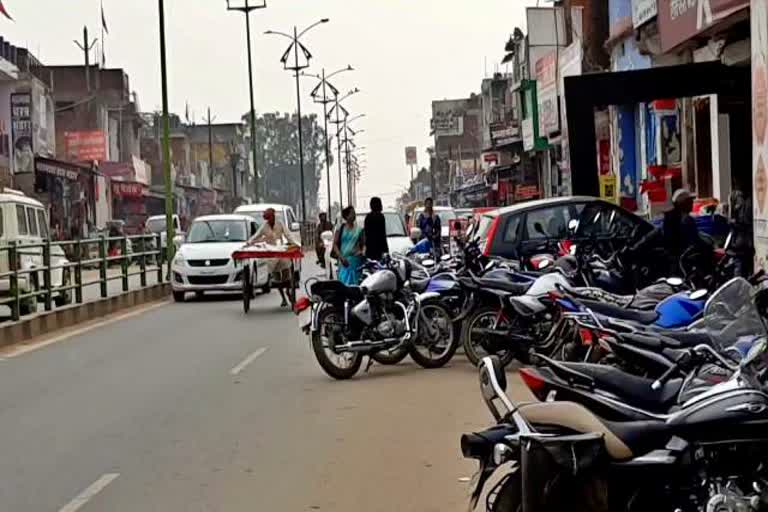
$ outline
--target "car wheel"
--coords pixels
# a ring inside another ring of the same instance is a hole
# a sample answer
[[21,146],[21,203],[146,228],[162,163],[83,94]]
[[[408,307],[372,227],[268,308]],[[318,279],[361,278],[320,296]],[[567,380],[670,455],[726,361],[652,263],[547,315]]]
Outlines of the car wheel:
[[173,297],[174,301],[180,303],[185,301],[185,292],[179,291],[174,291],[173,293]]

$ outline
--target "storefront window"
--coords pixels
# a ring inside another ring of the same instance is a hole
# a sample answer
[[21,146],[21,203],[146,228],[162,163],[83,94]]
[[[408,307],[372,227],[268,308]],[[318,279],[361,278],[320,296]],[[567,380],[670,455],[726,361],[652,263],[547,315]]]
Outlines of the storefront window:
[[24,236],[28,235],[27,219],[25,210],[24,206],[20,205],[16,205],[16,209],[18,229],[18,234]]

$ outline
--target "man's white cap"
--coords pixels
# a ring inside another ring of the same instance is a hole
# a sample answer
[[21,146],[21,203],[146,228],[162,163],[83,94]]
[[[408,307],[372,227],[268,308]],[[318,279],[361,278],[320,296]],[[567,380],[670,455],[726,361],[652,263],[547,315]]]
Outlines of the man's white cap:
[[684,188],[682,188],[677,190],[673,193],[672,202],[676,204],[676,203],[685,201],[691,199],[695,197],[690,191]]

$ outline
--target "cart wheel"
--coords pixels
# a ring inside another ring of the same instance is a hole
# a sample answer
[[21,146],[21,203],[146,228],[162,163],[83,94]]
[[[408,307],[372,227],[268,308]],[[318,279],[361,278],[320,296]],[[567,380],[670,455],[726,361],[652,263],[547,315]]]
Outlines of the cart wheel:
[[244,313],[248,313],[250,309],[250,304],[253,293],[251,278],[251,272],[250,265],[247,265],[243,273],[243,277],[242,281],[243,285],[243,303]]

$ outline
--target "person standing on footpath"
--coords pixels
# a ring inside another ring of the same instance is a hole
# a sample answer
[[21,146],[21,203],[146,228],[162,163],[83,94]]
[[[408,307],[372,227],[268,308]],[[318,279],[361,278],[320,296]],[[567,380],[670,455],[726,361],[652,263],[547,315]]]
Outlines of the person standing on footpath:
[[372,197],[370,201],[370,212],[366,216],[364,222],[365,252],[366,259],[375,260],[381,260],[385,254],[389,253],[386,228],[386,220],[382,212],[383,208],[382,202],[379,197]]

